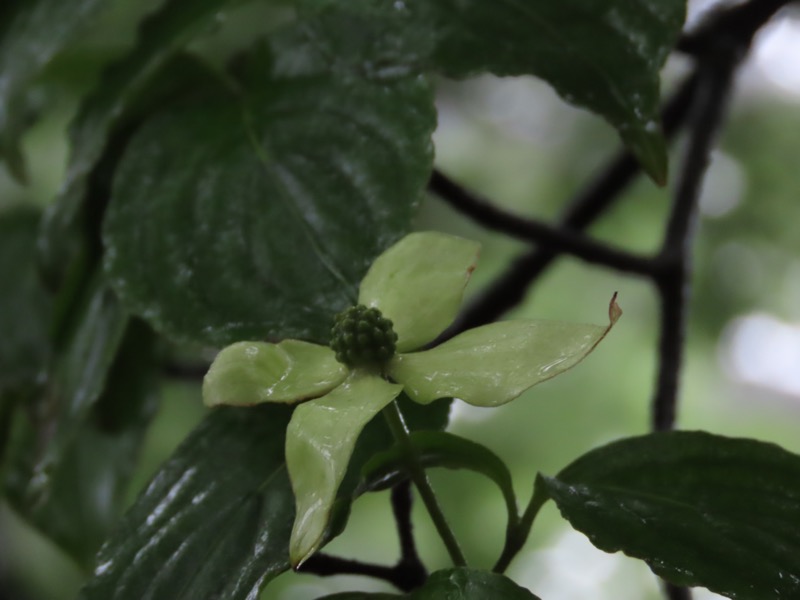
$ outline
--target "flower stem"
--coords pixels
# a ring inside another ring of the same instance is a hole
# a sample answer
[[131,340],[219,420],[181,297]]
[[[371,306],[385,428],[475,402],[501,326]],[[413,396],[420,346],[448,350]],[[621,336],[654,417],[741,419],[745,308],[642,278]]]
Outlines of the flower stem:
[[418,490],[421,498],[455,566],[466,566],[467,562],[438,502],[427,476],[418,459],[416,451],[409,437],[409,432],[402,415],[396,402],[393,402],[382,411],[393,436],[403,452],[405,462],[411,478]]

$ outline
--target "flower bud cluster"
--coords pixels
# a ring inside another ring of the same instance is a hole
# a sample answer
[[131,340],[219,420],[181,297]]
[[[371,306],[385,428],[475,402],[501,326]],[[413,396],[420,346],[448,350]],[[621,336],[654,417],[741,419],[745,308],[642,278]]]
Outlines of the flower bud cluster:
[[381,365],[391,358],[395,354],[397,335],[394,331],[391,320],[384,318],[379,310],[375,308],[368,308],[363,305],[357,305],[349,308],[336,315],[330,346],[334,351],[338,361],[351,367]]

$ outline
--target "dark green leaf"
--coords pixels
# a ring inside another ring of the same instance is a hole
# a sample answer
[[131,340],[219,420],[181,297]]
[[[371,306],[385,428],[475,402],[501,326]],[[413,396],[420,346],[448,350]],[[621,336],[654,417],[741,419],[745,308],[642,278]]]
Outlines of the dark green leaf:
[[407,595],[375,594],[354,592],[329,595],[319,600],[387,600],[393,598],[405,598],[412,600],[537,600],[536,596],[529,591],[519,586],[503,575],[467,568],[456,568],[434,572],[423,587]]
[[553,478],[539,478],[536,484],[554,499],[565,517],[600,549],[610,552],[621,551],[646,561],[655,573],[673,583],[689,586],[701,586],[732,598],[800,598],[800,530],[794,525],[800,521],[800,458],[774,445],[753,440],[727,438],[700,432],[671,432],[622,440],[585,454]]
[[659,97],[659,72],[680,33],[685,16],[685,0],[613,0],[602,2],[591,0],[564,0],[553,2],[506,0],[499,2],[492,0],[439,0],[436,4],[441,39],[434,61],[450,76],[463,76],[486,70],[498,75],[533,74],[549,82],[564,99],[604,116],[618,129],[623,139],[656,181],[665,182],[667,166],[666,148],[657,122]]
[[10,395],[25,391],[35,385],[44,375],[50,351],[50,344],[47,328],[52,304],[51,299],[45,292],[38,277],[35,258],[35,242],[39,219],[39,212],[25,207],[0,214],[0,333],[0,404],[4,404]]
[[91,290],[70,341],[58,360],[53,374],[40,398],[30,404],[18,419],[6,484],[11,505],[80,562],[88,564],[118,516],[141,439],[154,409],[152,347],[152,333],[141,324],[130,323],[114,297],[99,283]]
[[[250,598],[265,584],[289,567],[288,545],[294,516],[294,500],[284,462],[284,436],[292,408],[281,405],[266,404],[255,407],[214,409],[160,470],[126,515],[122,525],[101,551],[94,577],[83,590],[82,599],[140,600],[144,598],[168,598],[175,600],[213,597],[219,600],[244,600]],[[390,434],[382,419],[377,418],[368,425],[359,439],[347,473],[340,488],[340,498],[328,536],[333,537],[343,529],[361,469],[367,460],[390,443]]]
[[327,340],[333,314],[354,302],[358,283],[373,258],[409,229],[413,209],[430,172],[432,157],[430,139],[435,119],[430,91],[424,81],[412,78],[379,83],[356,78],[322,75],[265,81],[249,92],[212,93],[168,110],[150,120],[134,138],[121,162],[104,228],[108,271],[128,307],[173,338],[222,345],[236,340],[291,337],[314,340]]
[[[504,498],[508,514],[509,529],[516,525],[518,518],[517,506],[510,472],[503,461],[485,446],[446,432],[421,431],[412,433],[410,437],[424,468],[443,467],[453,469],[468,469],[479,473],[491,479],[499,488]],[[397,445],[389,450],[377,455],[367,463],[364,469],[364,488],[371,490],[386,489],[395,485],[400,481],[408,477],[404,466],[403,451]]]
[[75,0],[68,2],[61,0],[25,0],[12,3],[2,8],[0,29],[0,157],[5,159],[11,172],[19,179],[25,179],[25,168],[19,145],[20,138],[29,122],[28,88],[46,65],[69,44],[94,17],[106,2],[102,0]]
[[373,58],[364,67],[374,73],[390,73],[403,69],[427,67],[457,78],[489,72],[499,75],[535,75],[550,83],[565,100],[601,115],[617,128],[623,139],[656,182],[665,182],[667,169],[666,147],[658,125],[659,73],[680,32],[685,16],[685,0],[613,0],[605,2],[590,0],[567,0],[555,2],[511,0],[411,0],[389,3],[378,0],[352,0],[344,10],[329,0],[304,0],[304,7],[321,24],[305,33],[319,53],[324,55],[327,41],[346,37],[350,31],[365,27],[377,32],[369,45],[355,50]]
[[[170,0],[143,22],[139,30],[138,43],[130,53],[106,70],[97,88],[82,104],[70,131],[71,152],[64,186],[56,202],[48,209],[41,239],[41,250],[48,277],[58,284],[65,275],[64,271],[85,251],[81,237],[97,237],[97,231],[80,232],[86,221],[95,226],[96,215],[101,214],[108,195],[108,177],[114,170],[119,154],[137,121],[161,101],[187,88],[194,80],[198,67],[186,59],[174,59],[176,53],[206,28],[225,6],[239,0],[194,0],[188,3],[180,0]],[[93,187],[101,187],[94,194],[102,205],[87,208]],[[65,6],[71,4],[55,0]]]
[[284,462],[284,433],[292,410],[279,404],[250,408],[222,408],[212,411],[160,470],[126,515],[121,526],[98,554],[95,574],[80,594],[81,599],[168,599],[175,600],[252,598],[262,584],[288,568],[288,541],[294,515],[294,502]]

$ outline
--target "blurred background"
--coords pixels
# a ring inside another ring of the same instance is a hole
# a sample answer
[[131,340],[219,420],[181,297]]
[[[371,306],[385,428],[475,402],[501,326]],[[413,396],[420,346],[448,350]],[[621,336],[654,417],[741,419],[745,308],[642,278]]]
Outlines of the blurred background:
[[[696,242],[694,286],[679,418],[679,427],[772,441],[800,453],[800,185],[800,13],[787,12],[762,31],[740,75],[729,121],[712,161],[701,200],[702,217]],[[527,502],[536,472],[553,474],[584,452],[614,439],[647,432],[656,361],[657,297],[648,282],[562,258],[534,285],[525,303],[508,316],[605,323],[608,300],[616,290],[625,315],[600,349],[569,374],[535,388],[513,403],[491,411],[454,403],[450,430],[488,446],[510,465],[521,502]],[[600,119],[566,105],[543,83],[535,79],[483,77],[463,82],[438,81],[439,128],[436,133],[437,166],[453,178],[510,210],[543,220],[555,217],[573,194],[587,184],[619,146],[615,132]],[[78,47],[52,64],[39,86],[50,107],[24,140],[32,184],[20,188],[0,166],[0,210],[14,203],[49,203],[59,188],[67,156],[66,130],[81,95],[92,86],[101,67],[130,47],[140,15],[158,6],[158,1],[117,0]],[[659,599],[657,583],[643,563],[594,549],[582,535],[570,530],[550,504],[539,517],[527,546],[513,564],[508,574],[546,600]],[[0,566],[16,577],[22,600],[62,600],[74,597],[85,576],[69,559],[2,505],[0,509]],[[490,567],[501,549],[504,526],[503,502],[494,487],[473,474],[433,471],[433,483],[473,566]],[[660,242],[672,187],[661,189],[642,178],[591,232],[601,239],[640,252],[654,251]],[[160,412],[150,431],[130,496],[131,502],[153,472],[203,415],[197,383],[164,381]],[[326,549],[333,554],[392,563],[399,554],[386,492],[358,499],[347,531]],[[416,226],[451,232],[482,241],[483,252],[469,291],[477,294],[523,248],[520,244],[482,230],[433,197],[425,199]],[[217,23],[192,49],[211,57],[224,57],[228,49],[263,32],[263,23],[278,25],[288,13],[251,3]],[[305,600],[344,590],[390,590],[367,579],[345,577],[327,579],[287,574],[270,587],[262,599]],[[447,566],[448,558],[423,509],[415,507],[418,543],[430,569]],[[674,56],[663,73],[665,95],[691,66],[688,60]],[[713,5],[721,2],[690,1],[690,24]],[[682,146],[680,138],[673,154],[673,172]],[[717,597],[698,590],[698,600]]]

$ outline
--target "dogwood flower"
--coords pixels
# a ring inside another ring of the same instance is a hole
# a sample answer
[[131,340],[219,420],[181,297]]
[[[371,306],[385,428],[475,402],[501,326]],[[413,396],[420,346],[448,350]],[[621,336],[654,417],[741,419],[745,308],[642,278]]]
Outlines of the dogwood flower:
[[459,309],[465,287],[476,264],[479,248],[478,243],[442,233],[422,232],[409,234],[377,258],[361,283],[357,304],[336,316],[330,347],[289,339],[276,344],[256,341],[238,342],[220,351],[203,381],[203,397],[206,405],[251,405],[264,402],[297,403],[286,432],[286,463],[296,501],[296,516],[290,540],[290,561],[296,567],[313,554],[324,540],[332,507],[359,435],[367,423],[403,391],[413,400],[424,405],[442,397],[452,397],[477,406],[499,406],[512,400],[532,386],[574,366],[598,344],[621,314],[614,300],[610,303],[608,327],[544,321],[505,321],[471,329],[431,349],[417,350],[434,340],[453,321]]

